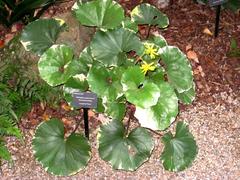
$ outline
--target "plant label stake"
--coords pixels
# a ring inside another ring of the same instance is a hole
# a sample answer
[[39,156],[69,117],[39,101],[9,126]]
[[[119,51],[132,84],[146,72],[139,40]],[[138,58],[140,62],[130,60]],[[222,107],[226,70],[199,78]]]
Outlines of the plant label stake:
[[84,117],[84,125],[85,131],[85,135],[89,140],[89,129],[88,116],[88,108],[83,108],[84,114],[83,113]]
[[220,12],[221,12],[221,5],[225,3],[226,2],[228,1],[226,0],[209,0],[209,5],[212,6],[218,6],[216,7],[216,11],[215,26],[215,30],[214,34],[215,38],[218,36],[219,30]]
[[84,125],[85,131],[85,135],[89,140],[89,130],[88,113],[88,109],[93,108],[97,108],[97,95],[95,93],[89,92],[74,92],[73,95],[73,100],[72,105],[75,107],[83,108]]

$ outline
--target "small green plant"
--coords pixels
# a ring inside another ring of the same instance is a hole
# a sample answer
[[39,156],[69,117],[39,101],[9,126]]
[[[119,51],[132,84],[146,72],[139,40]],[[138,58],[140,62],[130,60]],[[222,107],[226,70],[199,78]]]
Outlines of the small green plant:
[[[34,74],[32,69],[23,65],[23,59],[21,59],[21,49],[18,45],[17,40],[19,41],[19,37],[15,37],[11,43],[10,41],[9,47],[4,48],[4,53],[1,54],[0,63],[0,161],[2,164],[2,160],[6,160],[12,162],[10,154],[6,146],[5,137],[10,136],[15,136],[20,139],[22,138],[21,133],[17,126],[20,119],[25,113],[31,109],[32,103],[37,102],[41,102],[52,105],[54,102],[58,102],[62,96],[60,88],[53,88],[46,83],[37,81],[34,77]],[[29,74],[31,74],[31,79],[29,75]]]
[[32,103],[37,102],[41,102],[47,104],[51,106],[59,103],[63,96],[62,89],[58,87],[53,88],[45,82],[39,78],[37,71],[36,73],[37,64],[35,60],[27,55],[22,47],[21,43],[19,41],[19,36],[17,35],[9,44],[9,45],[2,49],[0,64],[0,82],[8,86],[16,96],[20,96],[15,98],[19,102],[14,102],[15,106],[19,106],[15,110],[20,112],[21,108],[25,113],[30,108]]
[[39,18],[46,9],[51,5],[57,1],[57,0],[10,0],[1,0],[0,3],[0,22],[7,26],[9,26],[14,23],[21,20],[22,22],[27,23],[34,20]]
[[232,38],[231,41],[230,45],[230,49],[227,54],[227,56],[232,57],[240,57],[240,47],[239,47],[236,39]]
[[[178,101],[189,105],[195,98],[195,88],[191,66],[185,54],[177,47],[168,45],[165,39],[160,35],[149,36],[151,27],[166,28],[169,24],[168,17],[152,5],[144,3],[134,8],[131,13],[131,17],[125,17],[123,8],[117,3],[111,0],[96,0],[91,2],[81,3],[77,2],[73,7],[74,14],[78,21],[83,25],[96,28],[96,32],[89,46],[82,51],[79,57],[74,56],[72,48],[63,44],[55,44],[58,34],[65,29],[64,21],[53,19],[41,19],[29,24],[22,32],[21,41],[25,48],[39,55],[38,67],[41,78],[52,86],[63,86],[66,99],[71,105],[72,99],[72,93],[78,91],[90,91],[96,93],[99,98],[97,112],[101,112],[112,118],[111,122],[102,125],[98,134],[98,149],[100,157],[111,164],[114,169],[133,171],[148,160],[154,148],[154,142],[149,130],[154,132],[166,130],[174,121],[178,113]],[[35,157],[49,173],[57,175],[71,175],[86,167],[91,155],[91,150],[87,139],[81,134],[74,132],[66,137],[63,123],[56,118],[39,124],[32,143]],[[175,135],[169,132],[162,136],[162,140],[165,147],[160,158],[165,169],[171,171],[180,171],[190,166],[197,154],[197,145],[186,124],[178,121]],[[138,38],[138,25],[147,25],[150,31],[143,41]],[[130,125],[135,115],[141,126],[131,130]],[[125,116],[129,117],[126,126],[123,120]]]
[[22,136],[20,131],[16,125],[18,118],[17,114],[14,110],[14,105],[12,100],[14,95],[9,88],[9,87],[4,84],[0,83],[0,165],[2,164],[2,160],[6,160],[10,162],[11,161],[11,157],[10,153],[7,148],[5,142],[5,137],[10,136],[16,136],[17,138],[21,138]]
[[4,138],[8,136],[14,136],[20,139],[22,138],[21,132],[20,131],[16,125],[16,122],[10,117],[6,114],[0,114],[0,164],[2,164],[2,160],[6,160],[10,162],[11,161],[11,157],[10,152],[9,153],[7,146],[6,148],[5,140]]

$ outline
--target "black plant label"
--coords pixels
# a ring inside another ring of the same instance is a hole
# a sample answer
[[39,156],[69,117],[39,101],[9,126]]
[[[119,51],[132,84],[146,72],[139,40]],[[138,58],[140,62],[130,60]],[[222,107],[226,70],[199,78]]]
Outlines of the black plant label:
[[74,107],[85,108],[89,108],[94,109],[92,108],[97,108],[97,95],[95,93],[89,92],[73,92],[72,97],[73,95],[73,101],[72,103]]
[[221,5],[227,2],[229,0],[209,0],[209,4],[210,6],[214,6]]

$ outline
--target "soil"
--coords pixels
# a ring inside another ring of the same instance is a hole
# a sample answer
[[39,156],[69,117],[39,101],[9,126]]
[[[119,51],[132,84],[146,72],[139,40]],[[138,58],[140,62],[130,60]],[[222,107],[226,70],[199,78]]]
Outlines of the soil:
[[[237,180],[240,176],[240,135],[239,131],[240,127],[240,123],[239,119],[240,111],[239,107],[240,103],[240,99],[233,99],[233,97],[226,94],[221,95],[217,95],[223,99],[230,99],[228,103],[222,105],[214,103],[204,105],[198,102],[193,105],[189,106],[186,110],[182,111],[177,121],[183,120],[189,124],[190,131],[193,133],[198,145],[198,155],[192,166],[184,171],[176,173],[165,171],[160,161],[160,155],[163,149],[163,146],[160,139],[156,134],[152,134],[155,140],[155,148],[149,161],[143,164],[137,171],[133,172],[117,171],[112,169],[110,165],[101,159],[98,154],[96,138],[99,125],[90,124],[90,140],[92,151],[92,158],[85,169],[73,176],[67,177],[58,177],[48,174],[34,159],[31,147],[31,141],[34,134],[34,129],[23,129],[25,139],[24,144],[22,144],[14,138],[8,138],[8,145],[13,155],[15,165],[10,169],[6,163],[2,168],[3,173],[1,179],[6,180],[13,180],[18,179],[25,180],[34,179],[32,180],[53,179],[84,179],[88,180],[99,179],[117,179],[121,180],[123,179],[160,180],[206,180],[210,179],[217,180]],[[105,118],[100,116],[89,121],[97,122],[101,121]],[[170,129],[174,129],[174,124]],[[83,131],[82,127],[79,131]]]
[[[240,45],[240,13],[235,14],[227,10],[222,10],[218,37],[214,38],[215,9],[208,6],[197,4],[190,0],[177,0],[165,8],[160,7],[156,0],[145,1],[139,0],[118,0],[128,12],[141,2],[148,2],[160,8],[162,12],[166,13],[170,20],[170,25],[167,29],[161,30],[154,28],[151,29],[151,33],[157,33],[162,34],[170,45],[177,46],[189,57],[193,69],[197,92],[197,97],[193,104],[189,106],[181,105],[178,120],[183,120],[187,122],[196,140],[199,147],[199,152],[197,158],[191,167],[185,171],[177,173],[170,173],[164,170],[160,162],[159,157],[163,147],[160,142],[160,138],[156,137],[155,148],[154,152],[149,161],[133,173],[121,171],[115,171],[111,169],[110,165],[100,159],[97,152],[96,141],[97,127],[105,120],[104,116],[92,114],[90,122],[91,134],[90,140],[92,147],[92,158],[87,168],[76,175],[68,178],[57,178],[46,173],[34,159],[31,150],[31,140],[36,126],[42,121],[48,118],[53,117],[65,118],[65,124],[70,129],[74,129],[74,122],[81,116],[72,115],[65,107],[64,101],[57,110],[49,108],[42,110],[40,105],[36,104],[20,125],[25,137],[25,144],[22,144],[13,138],[8,139],[10,149],[13,155],[15,162],[14,168],[9,168],[6,163],[3,167],[3,179],[217,179],[234,180],[240,178],[240,122],[239,118],[240,112],[240,58],[234,57],[227,57],[226,55],[230,48],[230,44],[231,38],[236,39]],[[70,1],[65,3],[55,5],[49,8],[43,16],[50,17],[70,11],[72,5],[75,1]],[[13,32],[9,29],[0,26],[0,39]],[[143,27],[140,31],[142,37],[147,33]]]

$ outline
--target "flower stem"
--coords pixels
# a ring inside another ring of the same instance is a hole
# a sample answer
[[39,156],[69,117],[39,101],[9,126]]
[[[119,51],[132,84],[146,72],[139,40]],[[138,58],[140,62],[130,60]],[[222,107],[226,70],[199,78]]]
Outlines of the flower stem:
[[129,128],[131,123],[131,118],[132,118],[129,114],[129,116],[126,129],[125,135],[128,135]]
[[147,129],[153,133],[161,137],[165,134],[158,133],[158,132],[153,130],[149,128],[145,128]]
[[75,128],[72,133],[72,134],[75,133],[79,126],[81,121],[81,118],[76,118],[76,124]]
[[126,128],[125,135],[126,137],[128,135],[129,127],[130,129],[131,120],[133,117],[135,110],[135,109],[134,105],[129,104],[131,105],[128,106],[130,110],[129,111],[129,116]]

